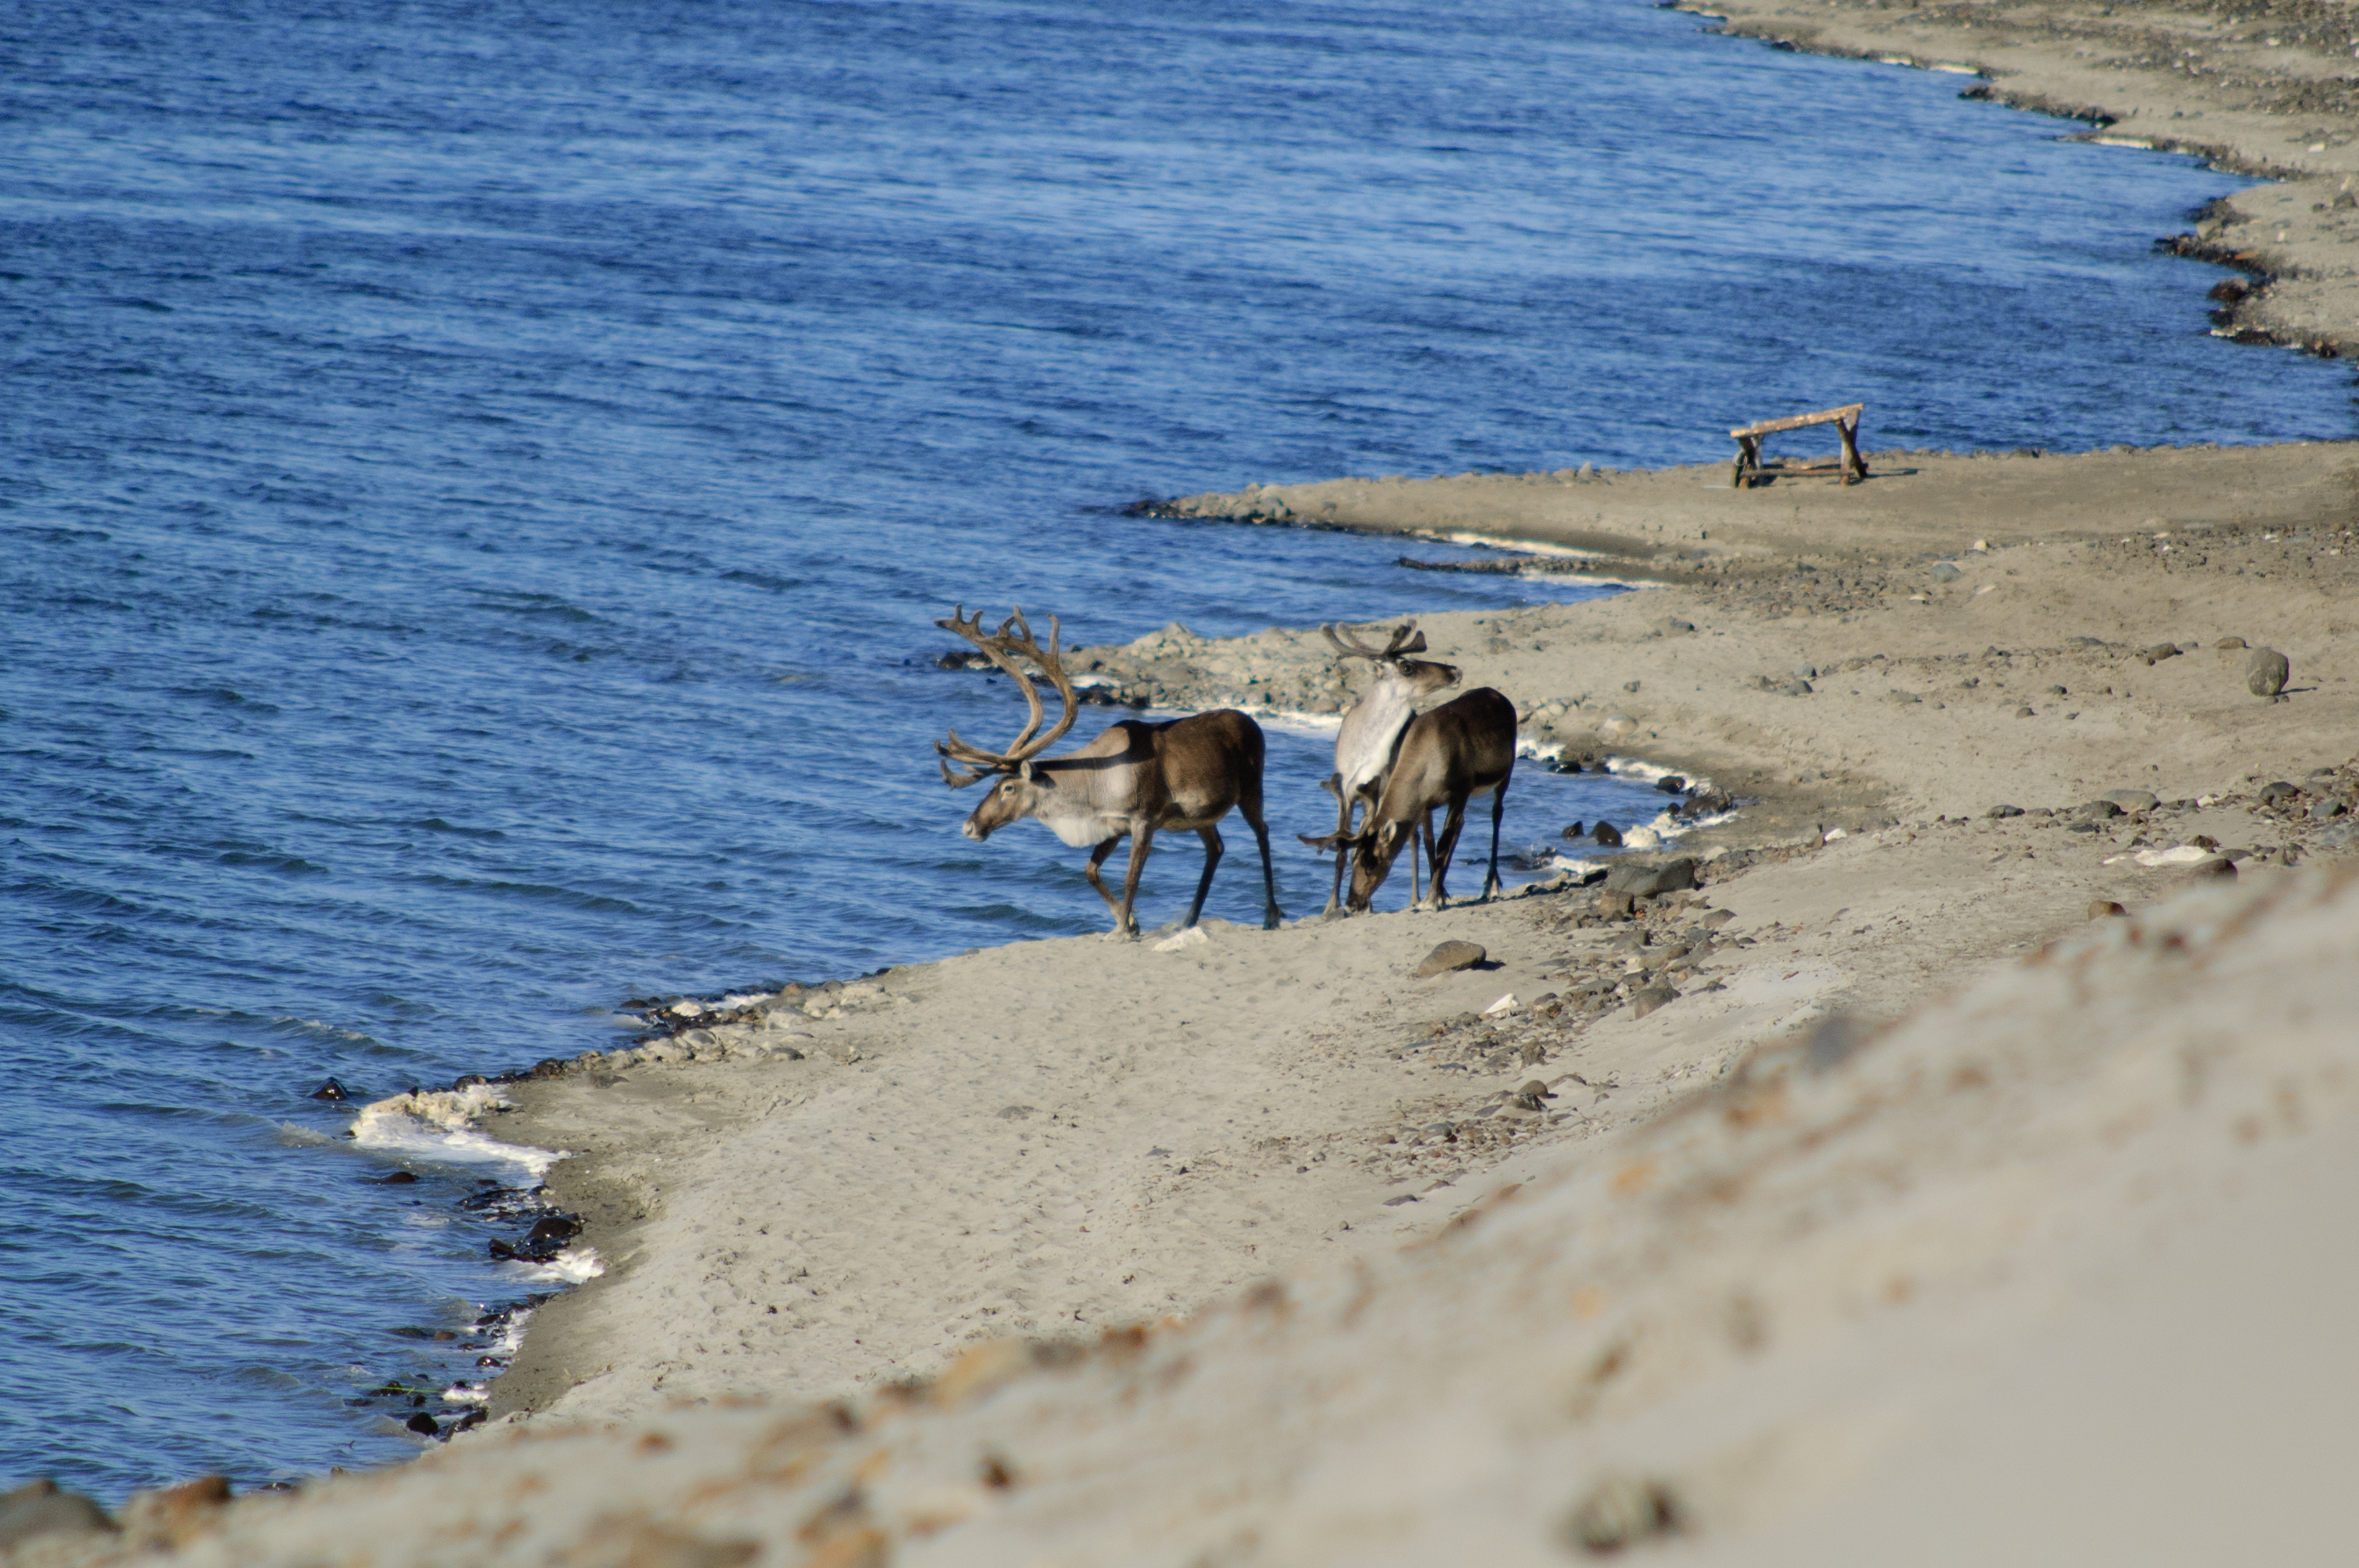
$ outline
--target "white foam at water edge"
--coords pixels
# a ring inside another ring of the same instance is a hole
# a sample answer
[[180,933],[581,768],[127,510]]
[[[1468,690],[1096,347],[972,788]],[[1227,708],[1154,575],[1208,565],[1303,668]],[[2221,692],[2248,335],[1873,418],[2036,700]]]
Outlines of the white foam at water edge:
[[487,1084],[462,1090],[417,1092],[372,1102],[357,1113],[351,1133],[360,1147],[430,1162],[511,1165],[537,1183],[565,1152],[495,1141],[474,1124],[477,1117],[508,1106],[507,1098]]
[[529,1263],[518,1260],[513,1266],[524,1271],[524,1277],[535,1282],[578,1285],[604,1273],[603,1260],[594,1248],[584,1246],[565,1249],[546,1263]]
[[[1606,770],[1614,776],[1633,778],[1643,782],[1653,783],[1675,774],[1677,770],[1650,763],[1638,759],[1618,756],[1609,756],[1605,764]],[[1694,773],[1680,773],[1695,791],[1709,791],[1712,786],[1709,778]]]

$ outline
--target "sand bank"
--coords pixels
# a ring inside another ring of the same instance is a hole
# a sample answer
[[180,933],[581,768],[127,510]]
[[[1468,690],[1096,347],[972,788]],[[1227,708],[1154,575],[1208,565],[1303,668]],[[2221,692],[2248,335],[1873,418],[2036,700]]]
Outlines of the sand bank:
[[2091,140],[2196,154],[2227,169],[2275,181],[2214,203],[2192,231],[2162,238],[2183,253],[2236,266],[2253,276],[2253,291],[2223,300],[2215,330],[2245,340],[2346,355],[2359,334],[2359,31],[2346,8],[2316,1],[2243,0],[2184,8],[2147,0],[2050,5],[2021,0],[1891,5],[1890,0],[1740,0],[1682,6],[1724,18],[1727,30],[1812,50],[1978,74],[1967,92],[2032,110],[2091,121]]
[[[676,1034],[516,1087],[500,1135],[571,1153],[549,1176],[608,1272],[539,1313],[484,1426],[416,1465],[190,1515],[186,1554],[208,1563],[1562,1562],[1580,1535],[1675,1529],[1688,1555],[1860,1561],[2022,1554],[2173,1561],[2303,1552],[2336,1492],[2314,1469],[2349,1437],[2334,1301],[2359,1277],[2337,1209],[2354,1194],[2350,945],[2359,933],[2354,751],[2350,448],[1936,461],[1861,487],[1712,491],[1701,472],[1377,487],[1397,510],[1350,520],[1413,533],[1437,516],[1650,567],[1659,586],[1595,602],[1425,620],[1434,653],[1516,697],[1533,748],[1698,771],[1759,803],[1677,841],[1702,884],[1636,909],[1561,882],[1488,904],[1298,925],[1272,934],[1214,924],[1196,941],[1026,943],[679,1019]],[[1076,657],[1132,700],[1310,707],[1338,695],[1314,632],[1222,642],[1168,633]],[[2235,637],[2291,656],[2286,701],[2252,696]],[[1480,943],[1487,967],[1411,978],[1443,939]],[[23,1561],[102,1561],[126,1543],[55,1538]],[[1188,872],[1151,873],[1150,919]]]

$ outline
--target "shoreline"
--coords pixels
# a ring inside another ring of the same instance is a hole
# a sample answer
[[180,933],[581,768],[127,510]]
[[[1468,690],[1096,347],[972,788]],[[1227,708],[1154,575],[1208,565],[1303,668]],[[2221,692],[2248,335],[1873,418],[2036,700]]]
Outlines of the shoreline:
[[[1354,1519],[1387,1519],[1387,1542],[1486,1540],[1486,1561],[1557,1561],[1636,1465],[1706,1545],[1745,1556],[1797,1519],[1823,1533],[1874,1516],[1922,1445],[1878,1436],[1782,1511],[1760,1501],[1783,1460],[1721,1456],[1755,1364],[1783,1368],[1778,1422],[1878,1423],[1842,1391],[1860,1382],[1909,1389],[1908,1431],[1971,1420],[1958,1388],[1924,1379],[1946,1354],[1994,1379],[2049,1343],[2035,1297],[2103,1325],[2139,1313],[2042,1224],[1984,1225],[1988,1209],[2062,1215],[2141,1279],[2186,1245],[2204,1260],[2300,1207],[2223,1208],[2207,1150],[2359,1148],[2359,1060],[2342,1066],[2349,968],[2316,957],[2359,939],[2359,444],[1979,459],[1916,455],[1862,484],[1726,489],[1724,469],[1297,486],[1190,500],[1199,514],[1311,513],[1321,524],[1583,543],[1651,575],[1650,591],[1419,618],[1436,656],[1517,700],[1523,750],[1677,771],[1760,804],[1614,866],[1666,868],[1660,881],[1560,874],[1491,903],[1370,916],[1117,943],[1087,936],[1022,942],[820,986],[671,1008],[669,1038],[542,1067],[509,1084],[500,1140],[567,1152],[547,1184],[606,1272],[540,1306],[481,1424],[410,1465],[218,1509],[189,1539],[230,1562],[494,1561],[523,1532],[551,1561],[592,1561],[621,1518],[797,1563],[841,1533],[846,1563],[1189,1559],[1244,1537],[1297,1541],[1279,1561],[1382,1559]],[[1349,695],[1315,631],[1201,640],[1170,630],[1068,656],[1120,698],[1189,708],[1250,698],[1311,713]],[[1997,1096],[1986,1155],[1960,1148],[1934,1081]],[[2166,1063],[2202,1060],[2207,1089],[2165,1114],[2138,1098]],[[2248,691],[2249,643],[2291,659],[2283,701]],[[1908,1314],[1857,1336],[1859,1267]],[[1833,1164],[1748,1130],[1793,1124],[1851,1151]],[[116,1562],[132,1541],[82,1539],[43,1563]],[[1450,1454],[1480,1450],[1510,1491],[1458,1479]],[[1419,974],[1447,942],[1478,944],[1481,967]],[[2274,1131],[2114,1137],[2106,1128],[2247,1125]],[[1976,1487],[2004,1493],[2005,1443],[1978,1461]],[[1151,871],[1150,921],[1187,875]],[[441,1521],[357,1534],[355,1518]],[[2266,1425],[2243,1450],[2284,1454]]]
[[[1620,557],[1669,567],[1655,592],[1498,612],[1464,612],[1421,618],[1438,656],[1463,665],[1469,685],[1493,683],[1517,694],[1526,752],[1562,752],[1595,767],[1614,757],[1643,770],[1708,775],[1754,802],[1740,813],[1629,860],[1634,865],[1698,858],[1701,891],[1666,913],[1674,923],[1723,910],[1756,871],[1859,854],[1919,867],[1900,876],[1929,908],[1948,910],[1951,883],[1977,881],[1951,852],[1912,849],[1919,838],[1960,837],[1972,819],[1977,871],[2000,861],[2057,860],[2057,844],[2113,852],[2070,855],[2064,867],[2007,865],[1982,915],[1979,940],[1904,941],[1877,962],[1888,968],[1880,997],[1870,1002],[1857,992],[1858,971],[1872,956],[1860,943],[1840,945],[1841,968],[1820,972],[1775,1020],[1779,1028],[1836,1010],[1894,1016],[1989,964],[2057,937],[2093,899],[2143,904],[2184,875],[2171,860],[2151,868],[2135,860],[2199,838],[2214,838],[2245,871],[2349,847],[2332,821],[2284,823],[2267,840],[2252,840],[2247,812],[2256,785],[2251,725],[2284,719],[2288,705],[2259,704],[2239,688],[2245,649],[2217,647],[2228,618],[2247,632],[2304,621],[2267,576],[2230,562],[2229,551],[2274,551],[2279,569],[2304,577],[2313,631],[2326,632],[2334,601],[2359,588],[2340,550],[2354,540],[2344,526],[2325,545],[2320,508],[2346,517],[2349,478],[2359,467],[2359,448],[2305,446],[2029,460],[1949,460],[1979,470],[2012,507],[2013,529],[1918,561],[1899,561],[1890,511],[1925,490],[1895,484],[1875,501],[1876,481],[1850,492],[1785,485],[1728,497],[1738,507],[1776,497],[1782,516],[1699,524],[1691,545],[1680,535],[1654,542],[1647,531],[1669,495],[1682,506],[1694,495],[1692,470],[1615,476],[1571,486],[1586,538],[1607,540]],[[518,1085],[518,1111],[504,1119],[503,1135],[582,1152],[551,1173],[551,1202],[588,1221],[590,1235],[617,1263],[614,1278],[545,1306],[514,1368],[492,1386],[495,1418],[543,1411],[581,1419],[630,1418],[655,1394],[712,1397],[710,1358],[637,1356],[645,1390],[620,1390],[634,1358],[608,1355],[618,1331],[598,1303],[631,1275],[650,1226],[681,1189],[658,1173],[694,1143],[751,1134],[744,1113],[704,1103],[766,1098],[766,1118],[798,1101],[859,1092],[863,1076],[897,1074],[908,1051],[962,1032],[958,1019],[996,1007],[1003,1033],[1060,973],[1079,966],[1150,988],[1178,963],[1152,940],[1125,947],[1079,936],[1014,945],[784,993],[733,997],[718,1011],[690,1003],[667,1041],[589,1056],[562,1075]],[[1349,697],[1315,633],[1276,629],[1242,639],[1200,639],[1169,628],[1122,646],[1075,650],[1074,666],[1107,683],[1116,699],[1180,709],[1258,701],[1309,714]],[[1562,876],[1493,903],[1431,916],[1388,915],[1332,926],[1301,922],[1278,936],[1308,946],[1303,956],[1244,957],[1259,935],[1212,922],[1197,969],[1222,955],[1278,987],[1375,944],[1397,966],[1414,960],[1409,948],[1439,937],[1443,921],[1503,953],[1500,922],[1512,932],[1525,919],[1604,931],[1617,922],[1596,914],[1593,892]],[[1161,1301],[1078,1299],[1052,1314],[1015,1295],[998,1306],[970,1310],[958,1335],[919,1335],[883,1350],[864,1333],[825,1352],[828,1378],[788,1384],[795,1394],[820,1399],[830,1390],[888,1388],[897,1379],[933,1377],[955,1359],[957,1346],[996,1326],[1054,1336],[1055,1325],[1190,1313],[1206,1300],[1246,1284],[1256,1270],[1233,1265],[1185,1276]],[[1511,959],[1506,971],[1485,975],[1434,1017],[1403,1011],[1404,997],[1388,992],[1385,1009],[1347,1027],[1436,1032],[1442,1041],[1501,1035],[1497,1025],[1466,1024],[1499,997],[1546,998],[1568,1020],[1562,978],[1581,969],[1538,962],[1528,978]],[[2124,465],[2167,464],[2158,482],[2180,493],[2181,514],[2242,513],[2255,498],[2244,489],[2260,465],[2273,481],[2261,489],[2278,509],[2264,520],[2210,524],[2176,519],[2179,548],[2144,535],[2125,547],[2104,517],[2080,519],[2084,489],[2106,493],[2115,507],[2143,505],[2141,488],[2120,482]],[[2285,741],[2291,749],[2277,767],[2297,775],[2323,762],[2358,710],[2328,636],[2302,640],[2269,633],[2294,654],[2308,713]],[[1377,1219],[1365,1187],[1338,1191],[1303,1209],[1320,1222],[1280,1241],[1279,1269],[1335,1249],[1344,1228]],[[1466,492],[1514,482],[1475,479],[1400,487],[1411,504],[1376,525],[1408,532],[1433,510],[1469,505]],[[1561,1029],[1636,1022],[1628,1006],[1638,988],[1623,981],[1590,994]],[[2101,634],[2035,641],[2020,633],[2046,624],[2060,608],[2056,582],[2086,576],[2078,624]],[[2177,727],[2175,767],[2133,771],[2118,762],[2140,727],[2154,736]],[[1344,1141],[1387,1136],[1385,1116],[1351,1130],[1288,1125],[1278,1138],[1331,1153]],[[2020,754],[2022,726],[2057,745],[2086,717],[2093,743],[2048,766]],[[1458,1063],[1488,1095],[1500,1096],[1529,1065],[1520,1057],[1502,1065],[1478,1049]],[[1756,1028],[1685,1069],[1699,1083],[1714,1080],[1765,1037]],[[2156,800],[2090,826],[2085,803],[2111,790],[2149,793]],[[1448,1223],[1467,1193],[1419,1198],[1437,1208],[1387,1232],[1395,1245],[1427,1223]],[[1421,1099],[1387,1135],[1465,1114],[1457,1101]],[[1929,742],[1905,732],[1920,719],[1963,731],[1928,758],[1902,759]],[[1812,658],[1810,690],[1797,694],[1764,685],[1769,676],[1795,673],[1792,655]],[[1332,1030],[1337,1021],[1321,1011],[1313,1022],[1274,1013],[1278,1033]],[[1196,1155],[1188,1173],[1249,1163],[1230,1150]],[[1939,506],[1903,533],[1915,544],[1948,525]],[[668,1076],[717,1069],[744,1083],[702,1087]],[[2048,698],[2060,676],[2084,692],[2061,712]],[[683,1174],[689,1195],[709,1196],[719,1173]],[[2164,628],[2180,633],[2168,659],[2145,663]],[[684,1293],[686,1259],[671,1256],[667,1293]],[[2190,600],[2212,606],[2201,613],[2223,626],[2182,627]],[[1512,1150],[1548,1145],[1552,1124],[1542,1123]],[[2199,715],[2208,745],[2190,747],[2185,716]],[[2204,505],[2186,506],[2190,481],[2209,475]],[[1796,585],[1795,546],[1819,568]],[[1045,1108],[1011,1098],[1019,1127]],[[2025,509],[2027,487],[2049,496],[2047,512]],[[1692,690],[1658,699],[1655,687],[1682,681]],[[1964,678],[1934,689],[1920,677],[1937,673]],[[784,1270],[788,1249],[770,1248],[772,1274]],[[1544,533],[1546,519],[1527,514],[1521,531]],[[1864,518],[1832,511],[1875,500]],[[2021,816],[1992,819],[1992,807],[2020,808]],[[782,1071],[806,1081],[769,1088]],[[1979,512],[1990,500],[1981,492],[1962,504]],[[1638,691],[1624,691],[1623,674],[1636,673]],[[1835,681],[1886,681],[1876,691]],[[663,1139],[647,1141],[649,1129],[670,1123]],[[1030,1142],[1030,1134],[1010,1128],[1010,1143]],[[864,1115],[889,1114],[871,1098]],[[1021,1161],[1027,1152],[1012,1146],[1001,1157]],[[2134,670],[2114,687],[2102,676]],[[2130,681],[2162,694],[2138,697]],[[1592,1133],[1626,1124],[1608,1117]],[[1912,977],[1893,984],[1892,965]],[[1669,1101],[1649,1099],[1646,1116]],[[750,1242],[730,1252],[760,1253]],[[1599,679],[1598,660],[1614,661]]]
[[1808,52],[1974,75],[1964,95],[2092,124],[2083,138],[2104,145],[2194,155],[2226,171],[2271,182],[2212,201],[2190,232],[2158,238],[2158,244],[2186,256],[2234,268],[2256,281],[2215,288],[2214,333],[2244,343],[2288,346],[2327,358],[2350,357],[2359,341],[2359,37],[2329,7],[2285,11],[2258,0],[2236,0],[2191,12],[2147,0],[2046,5],[2017,0],[1891,5],[1876,0],[1675,0],[1675,8],[1720,21],[1722,31]]

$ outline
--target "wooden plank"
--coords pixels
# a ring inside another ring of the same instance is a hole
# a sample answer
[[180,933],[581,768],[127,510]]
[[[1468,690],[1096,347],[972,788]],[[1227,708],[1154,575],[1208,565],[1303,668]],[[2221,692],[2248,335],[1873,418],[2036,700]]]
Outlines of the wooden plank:
[[1821,411],[1766,421],[1730,430],[1730,438],[1739,439],[1838,421],[1849,416],[1855,416],[1864,412],[1864,404],[1855,404]]

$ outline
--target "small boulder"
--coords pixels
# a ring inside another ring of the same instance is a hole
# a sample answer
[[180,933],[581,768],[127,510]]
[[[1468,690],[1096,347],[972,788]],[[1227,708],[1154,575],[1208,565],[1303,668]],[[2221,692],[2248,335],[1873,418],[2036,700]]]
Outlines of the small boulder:
[[1687,787],[1687,781],[1680,775],[1672,774],[1657,781],[1654,787],[1658,793],[1674,794],[1683,794]]
[[1616,865],[1608,873],[1605,885],[1609,891],[1627,893],[1633,897],[1648,897],[1693,888],[1696,860],[1690,856],[1681,856],[1656,865],[1627,863]]
[[1986,816],[1993,819],[2002,819],[2024,816],[2024,808],[2009,804],[2000,804],[1993,806],[1986,812]]
[[2256,697],[2275,698],[2281,695],[2289,678],[2289,662],[2283,654],[2270,648],[2256,648],[2247,662],[2246,674],[2248,690]]
[[321,1100],[341,1102],[352,1098],[350,1091],[335,1078],[332,1076],[311,1092],[308,1098]]
[[2243,650],[2248,646],[2246,641],[2239,636],[2226,636],[2217,640],[2213,645],[2219,651]]
[[2339,800],[2329,797],[2320,799],[2312,803],[2307,813],[2310,819],[2315,821],[2326,821],[2343,814],[2347,807]]
[[2150,666],[2161,660],[2179,655],[2183,652],[2173,643],[2160,643],[2142,649],[2139,655],[2145,664]]
[[1591,836],[1597,845],[1604,847],[1620,847],[1623,842],[1621,833],[1609,822],[1602,819],[1595,824]]
[[2279,780],[2266,785],[2258,792],[2258,800],[2262,806],[2274,807],[2299,795],[2300,792],[2297,786],[2289,782]]
[[2226,856],[2214,854],[2187,865],[2186,875],[2190,880],[2203,881],[2221,879],[2234,879],[2237,874],[2234,861]]
[[1691,634],[1696,629],[1693,622],[1675,617],[1666,616],[1653,622],[1653,630],[1665,636]]
[[2151,792],[2131,789],[2112,791],[2101,797],[2126,812],[2155,809],[2159,804],[2158,797]]
[[2076,818],[2082,821],[2095,821],[2105,820],[2124,815],[2123,807],[2111,799],[2103,797],[2087,803],[2077,809],[2073,814]]
[[1957,581],[1962,574],[1961,568],[1953,562],[1939,561],[1932,566],[1929,575],[1935,583],[1948,583]]
[[1473,968],[1484,962],[1487,957],[1486,950],[1480,945],[1460,940],[1445,941],[1436,946],[1414,970],[1414,978],[1424,979],[1452,971]]
[[1561,831],[1560,838],[1567,841],[1577,841],[1584,836],[1584,827],[1581,821],[1576,820]]
[[1630,998],[1630,1011],[1633,1018],[1643,1018],[1676,999],[1679,993],[1666,984],[1652,984],[1635,991]]

